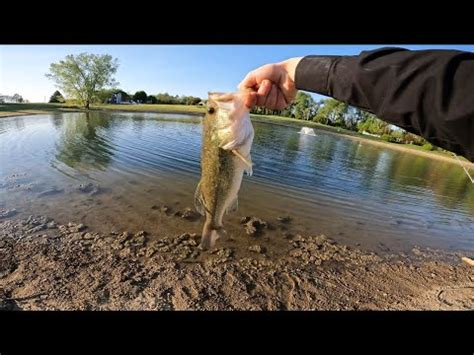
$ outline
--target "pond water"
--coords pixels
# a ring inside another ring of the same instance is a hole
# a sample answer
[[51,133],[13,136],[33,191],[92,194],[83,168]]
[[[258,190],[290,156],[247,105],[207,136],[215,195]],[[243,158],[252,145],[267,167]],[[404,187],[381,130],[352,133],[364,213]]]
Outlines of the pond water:
[[[256,216],[272,222],[279,216],[288,215],[292,217],[292,229],[297,233],[324,234],[338,241],[371,249],[409,250],[415,245],[454,250],[474,250],[474,187],[459,165],[381,147],[316,130],[315,135],[299,134],[301,128],[254,122],[255,138],[252,150],[254,176],[244,176],[239,198],[239,211],[223,220],[230,232],[238,234],[238,221],[243,216]],[[63,223],[74,221],[102,231],[142,230],[162,235],[173,232],[200,232],[203,220],[189,222],[167,216],[150,206],[165,204],[175,209],[192,207],[193,194],[200,175],[201,117],[193,115],[128,113],[64,113],[4,118],[0,119],[0,207],[16,209],[21,216],[45,214]]]

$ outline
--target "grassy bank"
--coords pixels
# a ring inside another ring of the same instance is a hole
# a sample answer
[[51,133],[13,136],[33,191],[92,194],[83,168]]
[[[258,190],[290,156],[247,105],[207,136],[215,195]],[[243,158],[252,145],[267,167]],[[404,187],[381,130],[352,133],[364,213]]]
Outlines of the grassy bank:
[[[68,104],[31,103],[25,104],[0,104],[0,117],[18,116],[54,112],[86,111],[78,105]],[[134,112],[157,112],[199,114],[206,112],[203,106],[176,105],[118,105],[100,104],[98,105],[91,105],[90,110],[93,111],[111,111]]]

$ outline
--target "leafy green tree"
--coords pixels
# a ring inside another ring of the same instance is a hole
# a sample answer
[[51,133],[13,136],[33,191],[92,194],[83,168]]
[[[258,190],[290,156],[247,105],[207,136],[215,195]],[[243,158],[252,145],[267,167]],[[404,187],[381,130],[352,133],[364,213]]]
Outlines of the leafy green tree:
[[323,101],[323,106],[318,110],[316,115],[313,120],[320,123],[325,124],[329,124],[341,127],[345,127],[345,116],[349,108],[347,104],[337,100],[333,99],[327,99]]
[[144,103],[147,101],[148,96],[145,91],[137,91],[133,96],[133,100],[137,102]]
[[381,135],[386,134],[390,134],[391,130],[390,126],[387,122],[383,121],[378,118],[373,114],[368,112],[364,112],[361,114],[362,118],[358,124],[357,123],[357,128],[359,132],[368,132],[366,133]]
[[298,119],[309,120],[316,114],[317,108],[316,102],[314,100],[309,94],[299,91],[295,97],[293,111],[294,117]]
[[156,95],[157,103],[160,104],[176,104],[177,100],[176,101],[176,97],[173,96],[168,94],[169,93],[160,93]]
[[96,93],[95,101],[99,103],[107,103],[118,90],[116,89],[100,89],[102,90],[98,90],[97,95]]
[[197,105],[201,100],[199,97],[187,96],[183,96],[180,103],[186,105]]
[[55,82],[58,87],[64,91],[66,95],[78,100],[87,110],[92,101],[96,98],[98,91],[106,87],[113,87],[118,84],[113,77],[117,70],[119,62],[110,55],[101,55],[82,53],[77,55],[68,55],[57,63],[52,63],[46,76]]
[[56,90],[50,98],[49,101],[49,103],[64,103],[65,101],[64,97],[63,96],[60,92],[61,91]]
[[157,98],[155,96],[151,95],[150,94],[147,98],[146,103],[151,104],[157,104]]

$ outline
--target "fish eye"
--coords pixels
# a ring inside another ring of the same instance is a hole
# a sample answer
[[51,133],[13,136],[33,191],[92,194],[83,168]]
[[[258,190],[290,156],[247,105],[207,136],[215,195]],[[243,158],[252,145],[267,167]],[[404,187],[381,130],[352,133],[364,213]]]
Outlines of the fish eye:
[[207,112],[211,114],[214,113],[215,109],[212,107],[208,107]]

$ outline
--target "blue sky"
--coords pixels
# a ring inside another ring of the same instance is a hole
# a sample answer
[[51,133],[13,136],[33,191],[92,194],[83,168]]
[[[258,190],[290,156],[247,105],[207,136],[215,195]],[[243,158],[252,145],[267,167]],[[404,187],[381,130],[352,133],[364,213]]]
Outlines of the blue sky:
[[[390,45],[385,45],[198,45],[50,45],[12,46],[0,45],[0,94],[12,95],[18,93],[32,102],[44,102],[56,89],[53,83],[45,77],[50,63],[58,61],[67,55],[85,52],[100,54],[110,54],[118,59],[120,64],[116,77],[122,89],[133,94],[136,90],[144,90],[149,94],[155,94],[159,92],[167,92],[174,95],[191,95],[205,98],[208,91],[233,91],[247,72],[263,64],[280,61],[292,57],[312,54],[347,55],[359,54],[363,50],[368,50]],[[415,45],[396,45],[410,49],[423,49],[432,48],[474,51],[474,46],[452,45],[429,46]]]

